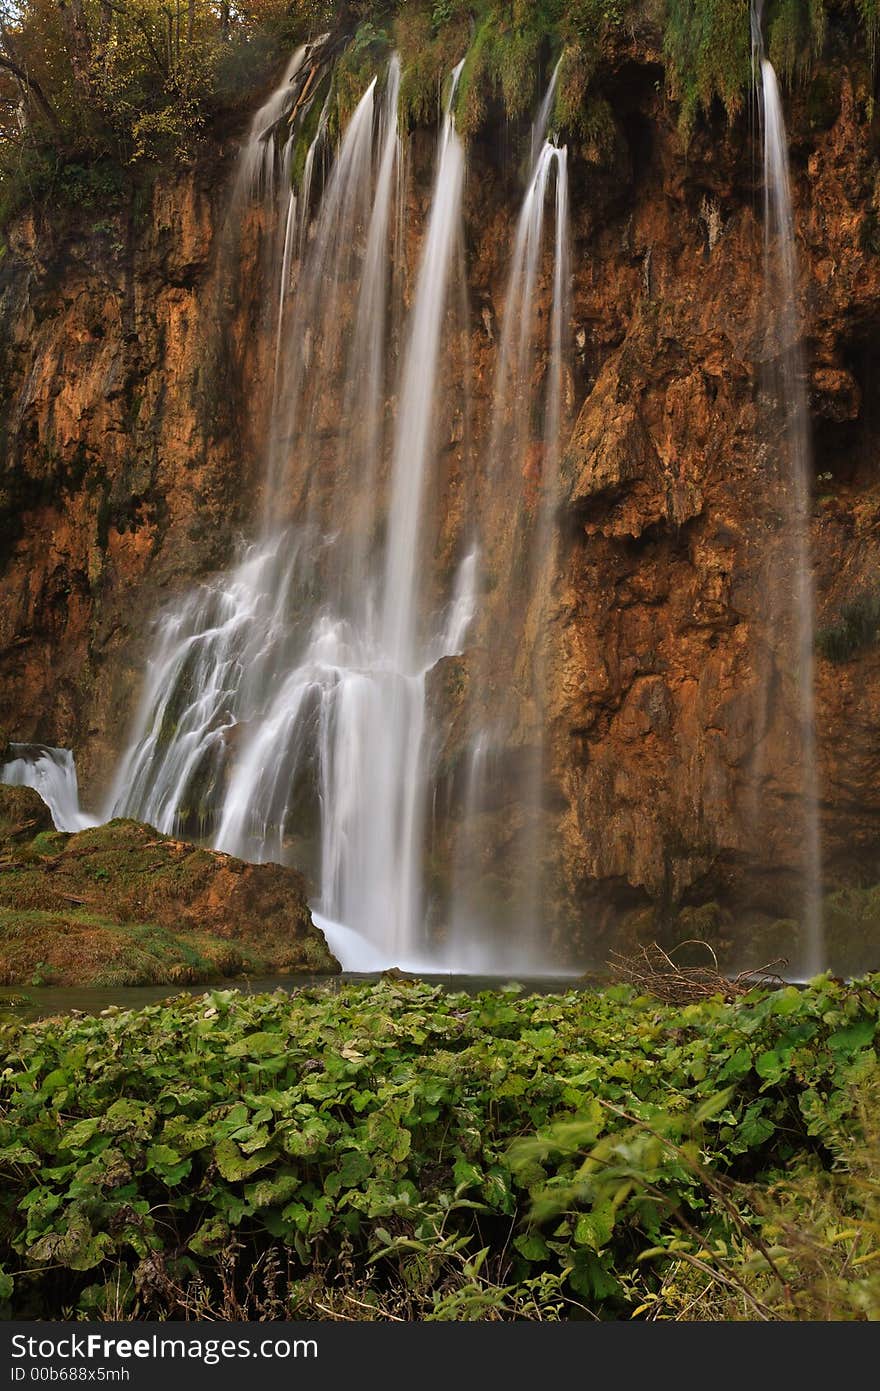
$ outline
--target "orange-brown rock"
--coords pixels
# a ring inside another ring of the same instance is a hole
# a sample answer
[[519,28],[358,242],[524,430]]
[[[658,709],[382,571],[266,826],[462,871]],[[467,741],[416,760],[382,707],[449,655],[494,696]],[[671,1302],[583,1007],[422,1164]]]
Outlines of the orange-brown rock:
[[38,731],[77,751],[82,780],[94,803],[112,768],[147,657],[151,624],[166,595],[228,560],[238,525],[250,514],[255,454],[253,431],[261,397],[261,286],[248,267],[259,253],[259,228],[251,222],[240,227],[226,223],[225,182],[229,161],[222,149],[211,162],[132,191],[131,205],[96,222],[94,214],[61,213],[55,222],[25,217],[10,230],[7,255],[0,266],[0,396],[4,418],[0,463],[0,702],[12,736],[26,741]]
[[[684,147],[651,36],[621,52],[604,81],[618,131],[612,163],[604,167],[571,150],[573,276],[566,399],[569,421],[558,505],[558,564],[547,614],[510,612],[510,596],[490,597],[499,647],[519,634],[549,633],[548,784],[555,906],[563,905],[564,931],[588,943],[623,911],[657,905],[661,915],[717,900],[733,915],[798,916],[800,905],[802,774],[785,522],[791,504],[777,414],[766,390],[760,160],[746,116],[729,127],[716,112]],[[62,241],[24,221],[0,270],[3,381],[9,421],[3,479],[19,529],[7,543],[0,585],[0,720],[13,736],[75,746],[88,801],[107,780],[135,698],[150,620],[163,596],[229,557],[236,528],[254,514],[266,358],[256,225],[243,228],[244,263],[233,284],[225,270],[223,159],[181,177],[156,182],[146,216],[119,226],[121,248],[70,230]],[[832,626],[853,596],[877,594],[880,556],[880,419],[874,403],[880,344],[877,117],[865,73],[837,57],[824,76],[831,99],[819,119],[801,93],[787,98],[816,477],[810,529],[819,629]],[[443,382],[441,461],[426,549],[451,564],[486,447],[507,267],[522,183],[491,131],[472,143],[467,191],[468,336]],[[830,886],[880,878],[880,645],[867,643],[839,663],[817,656],[817,728],[825,873]],[[467,731],[461,710],[479,654],[473,652],[434,675],[431,688],[448,730],[442,768],[454,769]],[[432,138],[415,133],[406,255],[410,284],[431,176]],[[508,752],[512,766],[535,735],[535,713],[524,696]],[[526,643],[498,668],[514,692],[527,661]],[[472,387],[464,430],[460,362],[467,360]],[[541,314],[549,312],[547,268],[537,288]],[[497,526],[507,525],[508,495],[494,503]]]

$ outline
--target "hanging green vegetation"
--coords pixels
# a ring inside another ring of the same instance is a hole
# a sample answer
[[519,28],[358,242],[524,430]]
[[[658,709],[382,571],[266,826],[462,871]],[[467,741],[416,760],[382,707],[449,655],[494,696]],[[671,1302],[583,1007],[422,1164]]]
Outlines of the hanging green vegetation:
[[824,0],[776,0],[769,28],[769,58],[783,78],[789,81],[808,72],[813,59],[822,53],[827,33],[827,15]]
[[[0,12],[0,224],[24,204],[68,202],[66,170],[109,160],[121,168],[192,160],[211,123],[230,111],[242,116],[296,42],[327,29],[340,49],[330,134],[343,125],[366,85],[396,46],[402,60],[401,113],[408,126],[435,122],[442,86],[455,64],[467,59],[455,106],[459,129],[471,137],[497,112],[510,121],[526,121],[558,57],[565,53],[554,121],[563,137],[577,141],[587,157],[601,162],[614,146],[608,89],[616,58],[633,35],[643,34],[665,54],[667,90],[680,105],[680,125],[686,137],[717,101],[731,117],[741,110],[751,81],[749,7],[744,0],[334,0],[253,0],[230,9],[192,1],[173,15],[156,0],[108,6],[92,0],[61,8],[47,0],[25,0]],[[880,25],[880,0],[766,0],[764,22],[766,49],[785,82],[814,74],[829,46],[830,25],[835,24],[838,45],[858,32],[873,61]]]
[[877,39],[880,34],[880,0],[856,0],[856,6],[864,27],[869,46],[872,68],[876,66]]
[[467,50],[470,40],[470,24],[461,4],[448,0],[442,7],[422,5],[405,6],[396,19],[394,35],[402,66],[400,100],[402,120],[409,126],[428,124],[436,120],[441,104],[441,89],[452,70]]
[[336,102],[335,107],[335,118],[331,125],[331,134],[344,129],[368,85],[386,63],[390,47],[390,32],[379,20],[366,19],[359,25],[352,39],[335,65],[334,72]]
[[[751,42],[749,5],[736,0],[665,0],[664,45],[671,88],[681,103],[681,126],[689,134],[701,112],[708,112],[717,99],[731,116],[741,110],[751,79]],[[768,0],[764,7],[764,39],[766,52],[785,83],[804,79],[813,73],[825,50],[832,13],[843,23],[848,11],[858,20],[873,60],[880,23],[880,0]]]
[[751,76],[749,13],[747,5],[729,0],[668,0],[664,49],[669,65],[672,90],[680,103],[682,129],[688,135],[693,128],[700,111],[708,111],[716,98],[721,100],[729,116],[735,115],[742,106]]
[[604,163],[614,147],[616,128],[612,110],[607,100],[591,85],[597,56],[587,50],[569,44],[563,52],[559,73],[554,117],[557,128],[580,141],[582,150],[587,159],[596,164]]
[[831,662],[843,663],[880,638],[880,592],[867,591],[857,595],[843,605],[836,619],[831,623],[819,629],[816,634],[816,644],[819,652]]

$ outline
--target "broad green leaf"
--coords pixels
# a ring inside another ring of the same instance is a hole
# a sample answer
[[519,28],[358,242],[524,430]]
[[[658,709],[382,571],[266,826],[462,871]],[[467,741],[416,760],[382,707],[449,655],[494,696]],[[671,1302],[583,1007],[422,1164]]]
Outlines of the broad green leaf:
[[513,1245],[528,1262],[539,1262],[547,1260],[551,1254],[544,1239],[539,1233],[535,1232],[518,1236],[514,1240]]
[[244,1155],[233,1140],[227,1139],[220,1142],[214,1149],[214,1157],[218,1168],[223,1177],[232,1183],[248,1177],[271,1162],[276,1156],[273,1149],[265,1148],[252,1154]]

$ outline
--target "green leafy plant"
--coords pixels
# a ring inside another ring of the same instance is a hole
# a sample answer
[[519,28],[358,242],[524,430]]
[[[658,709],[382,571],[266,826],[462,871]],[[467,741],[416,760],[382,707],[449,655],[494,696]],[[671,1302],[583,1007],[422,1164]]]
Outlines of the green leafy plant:
[[231,1252],[239,1251],[238,1281],[274,1249],[289,1269],[287,1299],[326,1302],[330,1285],[375,1308],[460,1309],[455,1317],[510,1317],[547,1299],[547,1318],[582,1304],[601,1317],[630,1311],[663,1281],[638,1255],[682,1236],[683,1219],[707,1242],[730,1238],[706,1180],[766,1184],[801,1161],[822,1172],[858,1122],[853,1089],[875,1068],[879,997],[870,979],[850,986],[822,977],[806,990],[787,988],[726,1005],[719,999],[678,1009],[636,996],[626,987],[546,998],[502,990],[469,997],[406,981],[252,997],[221,989],[130,1014],[115,1008],[96,1018],[0,1024],[0,1265],[16,1277],[11,1303],[18,1316],[91,1306],[95,1291],[130,1290],[131,1308],[164,1316],[189,1310],[193,1299],[220,1300]]

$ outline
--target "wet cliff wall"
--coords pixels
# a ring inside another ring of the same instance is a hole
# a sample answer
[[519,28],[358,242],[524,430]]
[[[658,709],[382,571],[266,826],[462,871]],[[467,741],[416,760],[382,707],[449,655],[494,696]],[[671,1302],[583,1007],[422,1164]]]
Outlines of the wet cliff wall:
[[[794,873],[803,860],[804,826],[799,807],[803,778],[791,592],[795,577],[785,561],[791,480],[784,468],[784,444],[766,385],[767,321],[762,259],[762,196],[746,117],[738,130],[699,129],[684,159],[663,103],[651,102],[647,71],[622,68],[616,108],[631,160],[627,194],[599,185],[577,237],[593,254],[576,260],[575,333],[583,336],[584,398],[564,462],[563,558],[557,590],[558,668],[552,726],[558,784],[566,806],[560,825],[562,876],[571,893],[623,903],[638,889],[659,905],[734,904],[737,914],[798,916]],[[880,495],[874,396],[880,281],[874,244],[877,150],[871,74],[842,61],[827,70],[821,85],[795,92],[790,104],[791,151],[814,472],[810,537],[816,592],[816,709],[825,888],[878,878],[877,746],[880,654],[875,644]]]
[[3,432],[0,447],[0,590],[0,721],[12,738],[44,740],[77,749],[87,801],[97,806],[122,740],[148,649],[148,629],[163,595],[227,560],[235,534],[250,516],[262,387],[262,288],[253,263],[259,241],[252,227],[230,225],[227,212],[231,146],[184,173],[137,183],[122,205],[43,211],[40,217],[24,216],[10,228],[0,272],[0,388],[3,400]]
[[[727,916],[796,917],[802,842],[798,721],[786,603],[773,602],[774,555],[784,543],[786,482],[764,383],[761,162],[748,109],[731,123],[716,109],[684,141],[677,105],[667,97],[660,37],[647,26],[609,52],[602,85],[612,119],[599,149],[586,140],[571,150],[573,276],[557,570],[549,614],[552,660],[546,791],[552,826],[548,841],[559,933],[592,935],[651,910],[647,931],[708,905],[716,934]],[[231,144],[183,175],[160,179],[96,226],[94,215],[15,224],[0,270],[5,509],[0,584],[0,721],[15,738],[39,738],[76,749],[87,800],[96,804],[126,733],[158,603],[226,562],[255,508],[266,383],[265,289],[259,274],[259,228],[227,226]],[[815,460],[811,534],[817,593],[817,717],[825,871],[830,888],[880,880],[880,646],[876,645],[880,485],[874,379],[880,344],[879,140],[868,60],[842,49],[814,83],[787,96]],[[509,251],[522,188],[518,134],[490,116],[470,142],[466,207],[467,327],[472,386],[467,432],[450,415],[438,544],[458,532],[470,470],[485,444]],[[422,230],[434,135],[416,131],[411,145],[410,260]],[[467,662],[443,696],[447,767],[462,753],[458,709],[467,697]],[[504,875],[506,807],[499,807],[495,874]]]

